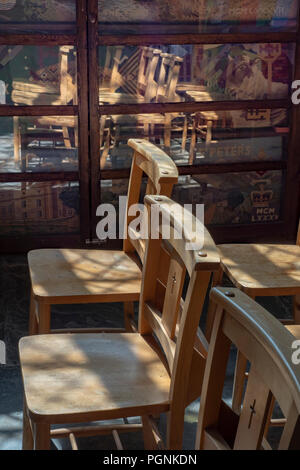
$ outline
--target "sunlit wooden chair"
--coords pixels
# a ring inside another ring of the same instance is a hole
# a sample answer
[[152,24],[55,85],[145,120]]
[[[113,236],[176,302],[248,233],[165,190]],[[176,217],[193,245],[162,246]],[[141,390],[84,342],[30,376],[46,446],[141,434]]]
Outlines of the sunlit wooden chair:
[[[133,302],[138,301],[141,287],[141,264],[143,260],[144,240],[138,239],[133,240],[126,237],[123,242],[123,251],[75,249],[42,249],[29,252],[28,259],[32,287],[30,313],[30,334],[50,332],[51,305],[58,304],[68,304],[110,302],[124,302],[125,324],[127,331],[131,330],[131,324],[133,320]],[[130,223],[135,217],[128,215],[128,209],[139,202],[143,172],[148,178],[146,194],[161,194],[170,196],[174,185],[178,178],[178,171],[172,160],[161,150],[154,145],[146,141],[132,139],[127,143],[134,151],[128,192],[125,237]]]
[[[300,258],[300,224],[299,227],[296,245],[275,244],[231,244],[218,246],[221,258],[221,267],[220,272],[214,275],[213,285],[221,285],[224,272],[233,283],[233,284],[254,299],[259,296],[294,296],[294,318],[291,320],[281,320],[285,324],[300,324],[300,266],[299,262]],[[247,362],[246,358],[239,353],[237,359],[233,397],[233,408],[236,412],[240,412],[240,407],[244,384],[244,379]],[[209,333],[213,319],[215,307],[211,302],[209,310],[207,331],[209,338]],[[258,193],[257,198],[262,198],[264,194]]]
[[[212,271],[219,268],[219,255],[212,239],[203,226],[204,243],[198,246],[200,230],[195,235],[188,231],[184,223],[186,213],[181,206],[164,196],[145,196],[145,202],[150,223],[151,209],[155,206],[161,211],[157,235],[147,239],[139,308],[139,333],[117,333],[37,335],[21,339],[19,348],[25,395],[23,441],[23,449],[50,449],[50,438],[69,436],[74,448],[76,435],[80,436],[113,432],[118,448],[122,448],[118,432],[141,429],[141,425],[114,425],[86,428],[82,426],[68,427],[67,423],[82,423],[142,416],[145,449],[163,448],[163,442],[152,417],[165,412],[168,416],[166,449],[181,449],[185,407],[194,397],[200,394],[205,358],[194,345],[201,313]],[[163,231],[166,220],[170,220],[170,234],[165,240]],[[184,302],[181,297],[186,277],[189,282]],[[51,429],[52,425],[63,423],[64,429]],[[206,341],[198,343],[206,354]],[[188,246],[191,242],[195,243],[194,249]],[[182,239],[178,237],[177,233],[182,233]]]
[[[280,322],[248,296],[236,288],[216,288],[211,291],[211,298],[217,306],[206,365],[201,396],[196,449],[221,450],[250,450],[271,449],[265,431],[272,408],[273,397],[275,397],[285,418],[281,420],[284,427],[278,449],[300,450],[300,367],[292,362],[293,345],[295,338]],[[250,362],[250,370],[240,416],[233,412],[229,406],[222,400],[222,396],[230,348],[233,343]],[[297,337],[300,338],[300,326],[292,327],[297,330]]]

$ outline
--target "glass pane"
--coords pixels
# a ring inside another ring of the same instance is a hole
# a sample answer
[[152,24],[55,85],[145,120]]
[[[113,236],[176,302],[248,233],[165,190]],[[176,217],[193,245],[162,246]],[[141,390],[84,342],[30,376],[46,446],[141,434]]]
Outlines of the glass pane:
[[0,46],[0,104],[19,105],[64,105],[77,103],[76,66],[76,49],[72,46],[56,46],[52,47],[44,46],[19,46]]
[[295,31],[297,27],[297,20],[298,0],[227,0],[221,1],[209,0],[153,0],[99,0],[99,17],[101,32],[120,33],[126,32],[143,34],[147,33],[184,32],[241,32],[289,30]]
[[245,161],[278,161],[286,157],[289,128],[286,110],[281,109],[275,110],[255,110],[200,112],[192,114],[179,113],[132,115],[102,116],[100,124],[100,162],[101,168],[130,168],[132,159],[132,149],[128,147],[127,142],[129,138],[145,138],[164,149],[178,165],[220,163],[231,163]]
[[100,82],[100,104],[196,101],[281,99],[288,98],[293,77],[295,54],[295,44],[285,44],[274,43],[270,44],[176,45],[148,47],[140,46],[99,46]]
[[0,236],[11,237],[23,235],[39,235],[79,233],[79,187],[78,183],[47,182],[38,182],[36,183],[10,183],[0,184]]
[[78,126],[77,117],[73,116],[47,116],[45,117],[0,117],[0,172],[40,172],[63,171],[78,171]]
[[30,33],[34,32],[38,33],[45,32],[50,32],[54,33],[59,32],[71,32],[75,31],[76,15],[76,0],[66,0],[62,1],[56,0],[0,0],[0,26],[1,32],[12,32],[17,33],[26,31]]
[[281,214],[281,202],[283,186],[283,175],[281,171],[271,171],[261,172],[237,173],[215,175],[197,175],[180,177],[178,185],[174,188],[173,197],[176,201],[182,204],[204,204],[205,209],[205,224],[210,225],[245,224],[256,223],[269,223],[279,221]]

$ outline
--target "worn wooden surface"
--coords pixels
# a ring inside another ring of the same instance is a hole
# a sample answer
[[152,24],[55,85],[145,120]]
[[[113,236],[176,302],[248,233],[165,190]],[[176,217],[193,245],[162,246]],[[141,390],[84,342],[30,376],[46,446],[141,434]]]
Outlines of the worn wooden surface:
[[222,267],[234,284],[243,290],[248,290],[257,295],[295,295],[300,292],[300,247],[296,245],[247,244],[243,245],[236,244],[234,245],[219,245]]

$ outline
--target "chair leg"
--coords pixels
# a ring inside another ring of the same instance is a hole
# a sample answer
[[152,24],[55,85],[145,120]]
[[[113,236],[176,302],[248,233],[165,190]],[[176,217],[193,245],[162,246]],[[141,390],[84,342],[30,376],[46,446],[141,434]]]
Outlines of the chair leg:
[[50,304],[38,302],[38,319],[39,317],[38,326],[38,334],[46,334],[50,333],[51,317],[51,306]]
[[23,435],[22,446],[22,450],[33,450],[34,446],[34,441],[31,424],[30,420],[28,416],[28,412],[26,402],[24,397],[23,416]]
[[[247,366],[247,360],[239,350],[237,355],[235,371],[234,375],[234,379],[232,399],[232,409],[236,414],[240,414],[241,410],[241,407],[243,396],[244,387],[246,376],[245,377]],[[245,293],[255,301],[256,296],[251,290],[247,291],[245,289]]]
[[[215,315],[216,309],[216,305],[210,300],[209,304],[208,309],[206,324],[205,335],[207,340],[210,341]],[[222,268],[221,267],[218,271],[213,273],[212,282],[211,288],[222,285],[223,277],[224,273]]]
[[241,407],[245,380],[245,376],[247,364],[247,360],[243,354],[238,350],[237,354],[235,370],[234,377],[233,391],[232,398],[232,408],[235,413],[239,415],[241,411]]
[[35,423],[34,426],[34,450],[50,450],[50,424],[46,423]]
[[298,325],[300,324],[300,295],[296,296],[294,296],[293,303],[294,323]]
[[125,328],[127,332],[136,332],[136,328],[135,330],[133,323],[134,323],[134,302],[124,302],[124,318]]
[[195,154],[195,150],[197,141],[197,134],[195,122],[195,117],[194,120],[192,130],[190,146],[189,155],[189,164],[193,164],[196,156]]
[[270,426],[271,426],[271,422],[275,405],[276,401],[274,397],[272,397],[270,405],[268,412],[267,421],[266,419],[266,424],[264,432],[264,436],[267,441],[267,438]]
[[186,147],[187,136],[188,130],[188,122],[187,117],[188,116],[184,115],[183,120],[183,124],[182,141],[182,150],[185,151]]
[[164,448],[164,444],[161,437],[156,425],[156,424],[153,418],[148,416],[142,416],[141,418],[142,420],[143,430],[144,446],[145,450],[163,450]]
[[183,437],[184,421],[184,407],[180,410],[173,410],[168,413],[167,436],[167,441],[166,450],[181,450],[182,448]]
[[29,323],[29,335],[36,335],[38,332],[38,323],[36,315],[36,308],[37,308],[35,299],[34,298],[33,292],[31,290],[30,304]]

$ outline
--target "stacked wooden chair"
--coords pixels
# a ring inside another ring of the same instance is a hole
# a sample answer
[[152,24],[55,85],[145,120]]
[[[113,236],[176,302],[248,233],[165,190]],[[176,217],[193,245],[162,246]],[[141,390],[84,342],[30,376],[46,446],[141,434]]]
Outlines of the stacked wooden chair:
[[[99,96],[100,103],[109,104],[149,103],[155,97],[158,84],[156,80],[156,76],[161,50],[148,47],[142,47],[141,51],[137,50],[137,57],[129,58],[122,58],[122,54],[124,50],[124,46],[118,46],[115,48],[107,47],[105,63],[103,70],[99,74],[105,76],[107,81],[100,81]],[[134,76],[138,66],[138,70],[136,83],[127,83],[125,78],[122,74],[122,65],[126,63],[126,72],[130,72]],[[115,91],[123,88],[126,90],[130,88],[131,92],[119,91]],[[107,76],[111,76],[108,81]],[[128,65],[127,61],[131,62]]]
[[[101,104],[161,103],[176,102],[182,100],[176,92],[180,70],[184,59],[172,54],[163,52],[158,49],[154,49],[150,47],[142,47],[138,68],[137,83],[127,83],[126,75],[122,76],[122,66],[132,69],[133,75],[137,66],[136,61],[129,57],[127,66],[122,55],[124,49],[116,48],[114,56],[111,48],[107,48],[105,64],[101,75],[110,75],[104,70],[110,70],[111,82],[100,85],[99,96]],[[171,134],[182,135],[182,149],[186,147],[188,123],[185,113],[176,113],[166,113],[130,115],[116,115],[108,116],[102,115],[100,119],[100,168],[105,167],[110,149],[118,147],[120,142],[132,136],[141,136],[147,139],[152,139],[156,142],[162,138],[164,143],[164,149],[169,153],[171,145]],[[117,90],[130,88],[130,93]]]
[[[284,417],[280,421],[283,427],[278,450],[300,450],[300,368],[292,360],[293,346],[296,337],[300,338],[300,325],[292,328],[293,335],[284,326],[246,294],[235,288],[216,288],[211,291],[211,297],[217,309],[214,321],[204,377],[200,405],[196,449],[217,450],[252,450],[271,449],[266,432],[275,397]],[[250,370],[240,415],[235,413],[222,398],[223,389],[230,349],[233,343],[250,363]]]
[[[60,105],[77,104],[77,89],[75,63],[73,52],[74,47],[70,46],[61,46],[59,49],[59,61],[57,66],[52,66],[51,77],[46,77],[49,72],[46,68],[38,73],[34,81],[14,80],[12,86],[13,87],[12,98],[13,102],[18,105],[33,105],[37,103],[45,105]],[[21,167],[22,171],[26,171],[29,161],[24,155],[26,148],[30,154],[28,146],[32,141],[38,141],[39,143],[43,141],[52,141],[52,147],[56,147],[57,143],[62,144],[67,149],[77,148],[78,142],[77,121],[75,116],[47,116],[46,117],[26,118],[14,117],[14,158],[16,163],[21,162]]]
[[[182,207],[165,196],[146,196],[145,201],[148,216],[155,207],[162,212],[159,224],[158,237],[151,237],[147,240],[143,271],[139,309],[139,324],[137,333],[59,334],[31,336],[20,340],[20,358],[25,393],[23,449],[49,449],[51,437],[70,437],[73,448],[77,448],[76,437],[113,432],[118,449],[122,448],[119,432],[141,429],[141,425],[129,424],[85,427],[79,424],[141,415],[144,435],[145,448],[150,450],[165,447],[159,434],[153,417],[166,412],[168,417],[166,449],[181,449],[185,406],[200,395],[205,362],[206,342],[194,346],[202,308],[212,272],[219,268],[219,256],[213,241],[203,226],[204,242],[200,251],[194,234],[187,232],[184,222],[186,214]],[[170,220],[170,236],[164,240],[164,220]],[[188,280],[187,293],[182,301],[183,284],[187,274]],[[187,250],[187,243],[196,242],[193,249]],[[64,427],[58,430],[50,427],[64,423]],[[178,230],[183,234],[181,240],[176,234]],[[71,422],[75,427],[66,425]]]
[[178,171],[173,161],[161,150],[154,145],[146,141],[132,139],[127,143],[134,151],[128,193],[125,235],[123,251],[75,249],[42,249],[29,252],[28,261],[32,287],[30,313],[30,334],[50,333],[51,306],[57,304],[80,304],[110,302],[122,302],[124,306],[124,318],[126,330],[131,332],[134,312],[134,302],[139,300],[141,285],[141,269],[145,244],[144,240],[138,239],[132,241],[128,237],[128,227],[133,217],[128,215],[128,209],[134,204],[139,203],[142,184],[143,173],[147,178],[146,194],[158,194],[170,196],[174,185],[178,179]]
[[[121,67],[124,61],[122,57],[124,46],[117,46],[116,48],[106,47],[106,55],[104,67],[100,74],[103,78],[100,82],[99,95],[99,104],[149,103],[156,95],[158,84],[156,80],[157,69],[161,52],[160,50],[149,47],[142,47],[140,55],[138,58],[138,74],[136,83],[124,83],[125,78],[122,75],[122,71]],[[107,158],[111,147],[118,144],[119,128],[116,129],[115,119],[122,119],[122,116],[111,116],[101,115],[100,120],[100,168],[104,168],[106,164]],[[132,69],[133,75],[137,66],[135,59],[127,66]],[[125,85],[125,89],[129,86],[131,92],[115,91]]]
[[[296,244],[292,245],[280,244],[238,244],[218,245],[221,259],[221,268],[218,274],[214,274],[213,286],[221,285],[224,272],[238,289],[240,289],[253,299],[259,296],[294,296],[294,317],[292,320],[282,319],[282,323],[289,325],[294,324],[300,324],[300,310],[299,306],[300,286],[300,269],[299,265],[300,253],[300,224],[299,227]],[[233,409],[239,414],[243,394],[247,359],[239,351],[237,359],[233,397]],[[209,338],[215,310],[215,306],[211,303],[209,311],[207,331],[208,338]]]

